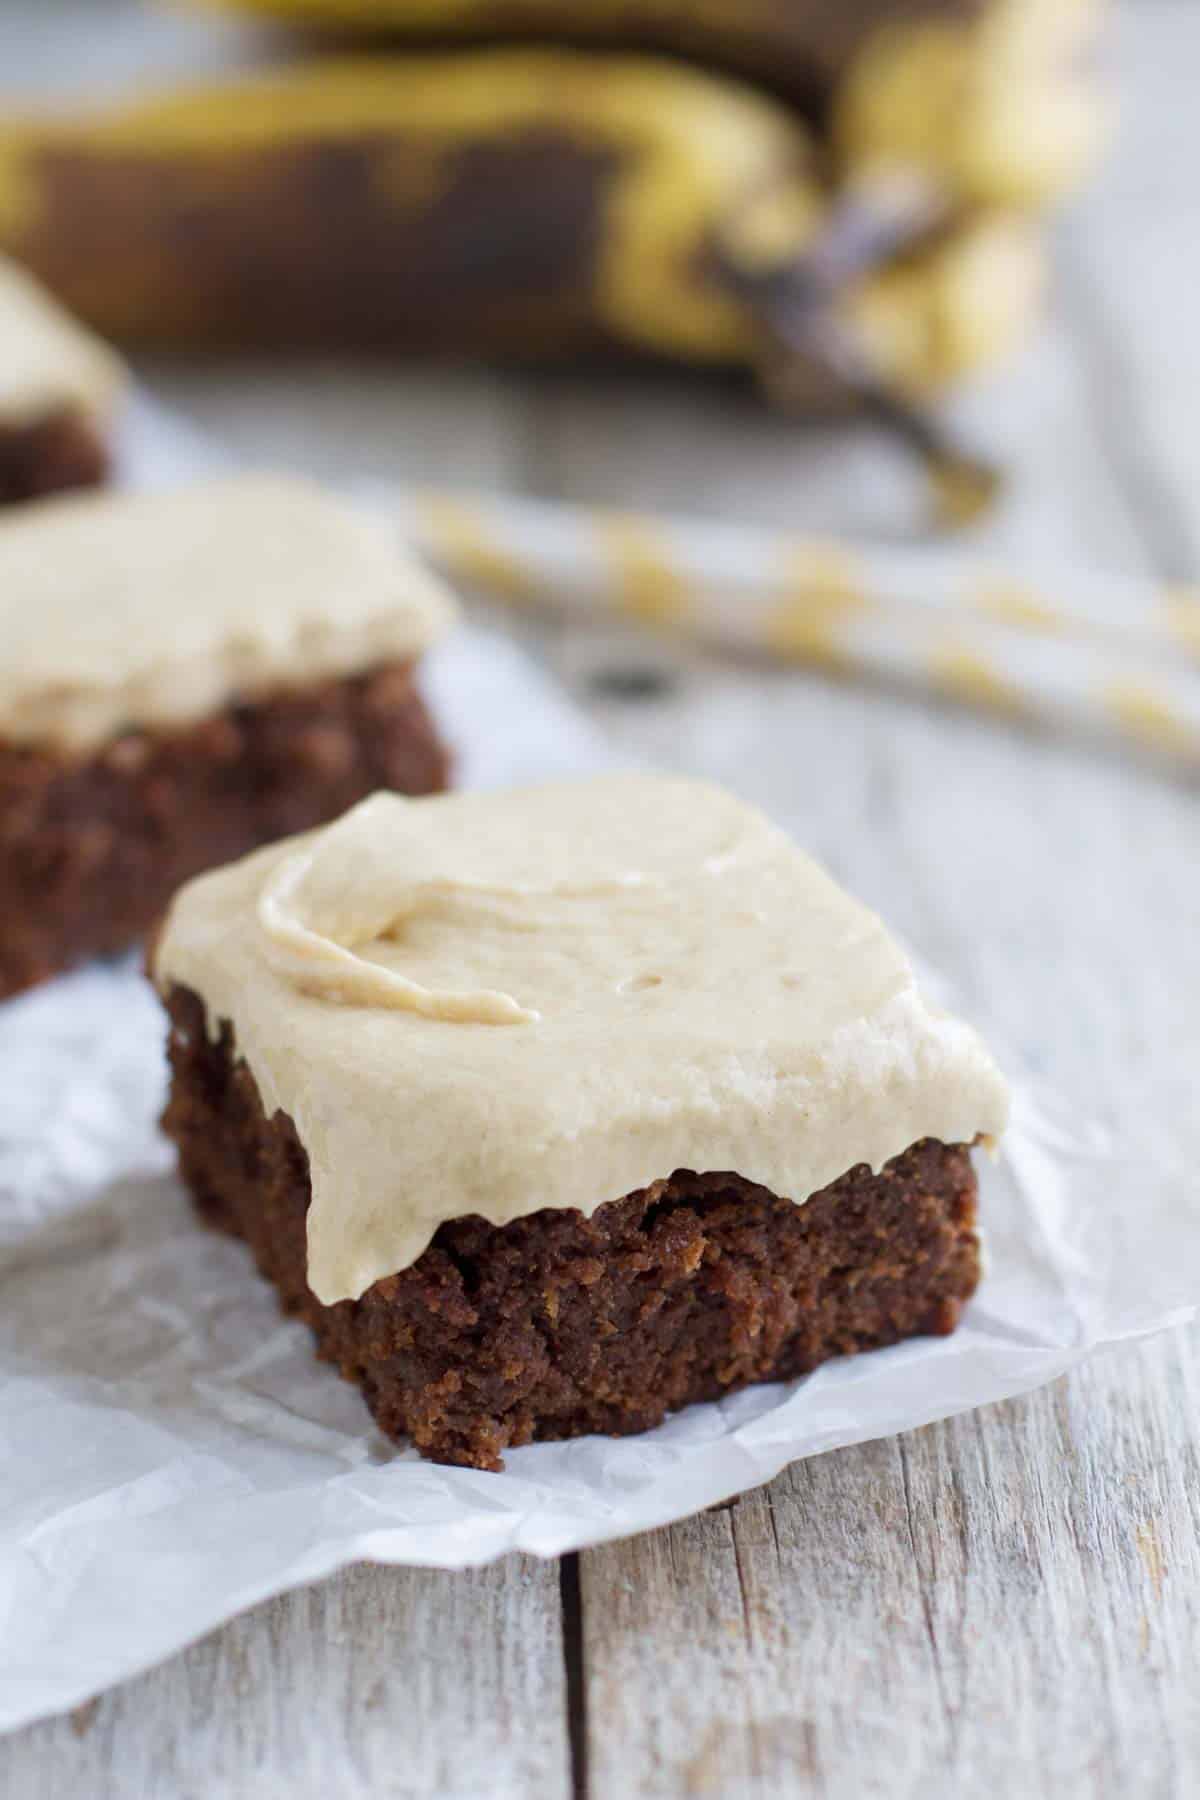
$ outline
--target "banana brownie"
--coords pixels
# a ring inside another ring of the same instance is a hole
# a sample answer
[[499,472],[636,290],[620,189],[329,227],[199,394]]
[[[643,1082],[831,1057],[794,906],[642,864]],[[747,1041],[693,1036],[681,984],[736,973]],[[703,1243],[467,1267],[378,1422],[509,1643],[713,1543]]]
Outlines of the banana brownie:
[[389,528],[300,480],[251,475],[163,494],[71,496],[13,511],[0,525],[0,997],[28,987],[85,956],[119,950],[145,933],[184,879],[276,838],[323,823],[379,787],[424,795],[446,786],[448,759],[416,684],[414,663],[453,616],[453,604],[426,572],[403,556]]
[[976,1034],[925,1004],[905,957],[880,924],[756,811],[706,784],[634,774],[493,794],[415,800],[375,795],[337,821],[199,878],[177,894],[150,956],[151,975],[169,1007],[172,1086],[164,1122],[201,1215],[246,1240],[284,1304],[312,1326],[320,1352],[358,1384],[382,1429],[435,1459],[495,1470],[506,1447],[585,1432],[641,1432],[676,1408],[913,1335],[950,1332],[980,1276],[971,1147],[1003,1130],[1006,1085]]
[[126,381],[121,363],[100,341],[73,320],[20,266],[0,255],[0,507],[63,490],[101,485],[110,471],[110,433]]

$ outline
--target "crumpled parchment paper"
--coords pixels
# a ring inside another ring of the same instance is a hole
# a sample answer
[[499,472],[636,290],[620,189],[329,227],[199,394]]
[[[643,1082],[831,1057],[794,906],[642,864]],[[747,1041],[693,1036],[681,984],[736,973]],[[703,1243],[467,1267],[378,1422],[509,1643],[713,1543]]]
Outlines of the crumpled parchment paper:
[[[768,1480],[792,1459],[917,1426],[1048,1382],[1095,1349],[1189,1317],[1200,1290],[1200,1218],[1183,1176],[1149,1184],[1100,1133],[1027,1091],[1017,1070],[1015,1121],[998,1163],[982,1171],[990,1273],[957,1333],[829,1365],[800,1383],[757,1388],[720,1404],[693,1408],[640,1439],[590,1439],[513,1451],[503,1475],[431,1466],[378,1434],[357,1392],[314,1359],[305,1328],[282,1319],[243,1247],[196,1224],[155,1123],[164,1092],[163,1025],[157,1002],[133,960],[90,967],[0,1008],[0,1729],[69,1707],[161,1659],[253,1603],[362,1559],[459,1569],[518,1549],[549,1556],[657,1526]],[[596,768],[611,760],[580,717],[526,658],[501,637],[469,629],[431,658],[428,684],[470,784],[493,784]],[[170,431],[152,418],[141,440],[156,472],[169,464]]]

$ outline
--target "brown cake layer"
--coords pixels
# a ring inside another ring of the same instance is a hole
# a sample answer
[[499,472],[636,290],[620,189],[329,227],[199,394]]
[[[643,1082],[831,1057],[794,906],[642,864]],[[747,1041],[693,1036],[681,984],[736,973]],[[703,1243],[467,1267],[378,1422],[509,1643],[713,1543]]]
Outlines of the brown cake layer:
[[594,1432],[622,1435],[655,1427],[669,1411],[762,1381],[800,1376],[832,1357],[893,1343],[910,1335],[950,1333],[979,1278],[975,1177],[968,1148],[922,1140],[875,1174],[859,1165],[800,1207],[735,1174],[679,1172],[584,1215],[547,1209],[498,1228],[477,1217],[445,1223],[413,1267],[375,1283],[358,1301],[321,1305],[306,1282],[306,1214],[311,1194],[307,1156],[287,1115],[264,1116],[255,1079],[236,1055],[228,1025],[210,1039],[200,998],[177,986],[170,994],[172,1090],[163,1125],[179,1148],[182,1173],[204,1218],[246,1240],[286,1311],[300,1314],[316,1335],[318,1352],[359,1385],[381,1428],[396,1439],[407,1434],[430,1459],[495,1470],[506,1447]]
[[110,467],[109,450],[93,422],[79,413],[65,408],[24,425],[0,425],[0,505],[27,501],[57,492],[100,485],[107,479]]
[[407,664],[392,664],[352,678],[330,679],[231,706],[201,721],[170,731],[131,730],[84,757],[0,742],[0,998],[29,986],[87,956],[120,950],[144,935],[182,881],[275,839],[325,823],[377,788],[417,795],[445,787],[449,761]]

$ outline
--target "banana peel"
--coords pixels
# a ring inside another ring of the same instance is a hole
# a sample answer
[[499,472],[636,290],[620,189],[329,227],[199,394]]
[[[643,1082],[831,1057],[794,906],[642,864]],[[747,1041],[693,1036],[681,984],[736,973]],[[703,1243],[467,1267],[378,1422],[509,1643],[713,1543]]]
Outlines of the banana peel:
[[514,37],[676,52],[756,80],[818,114],[833,147],[841,180],[883,162],[920,167],[968,206],[1045,205],[1074,184],[1107,134],[1110,106],[1091,64],[1107,8],[1104,0],[637,0],[365,0],[192,0],[192,4],[274,19],[290,25],[381,40],[493,41]]
[[[117,341],[179,345],[327,346],[546,358],[614,348],[688,362],[760,368],[780,337],[759,298],[773,280],[818,271],[834,215],[810,132],[786,107],[739,84],[655,59],[509,49],[438,55],[316,60],[144,98],[62,121],[40,118],[0,125],[0,248],[24,262],[85,320]],[[929,234],[919,203],[914,243],[899,257],[871,249],[826,273],[819,305],[862,341],[878,381],[899,394],[926,399],[998,355],[1021,335],[1035,310],[1042,256],[1038,230],[1023,214],[967,214]],[[852,204],[882,211],[863,187]],[[904,225],[883,248],[903,248]]]

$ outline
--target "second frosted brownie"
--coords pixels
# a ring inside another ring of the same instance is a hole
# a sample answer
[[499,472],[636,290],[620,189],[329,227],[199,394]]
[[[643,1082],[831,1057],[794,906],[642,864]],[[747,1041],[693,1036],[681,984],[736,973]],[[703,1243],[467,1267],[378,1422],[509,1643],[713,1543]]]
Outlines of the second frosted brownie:
[[0,998],[34,983],[88,955],[114,951],[139,938],[187,877],[285,834],[323,823],[378,787],[419,796],[445,786],[448,759],[416,684],[415,663],[453,617],[453,603],[431,576],[403,554],[387,525],[298,480],[251,475],[164,494],[89,496],[40,502],[0,522]]
[[0,506],[32,500],[52,493],[102,484],[110,472],[114,418],[124,397],[126,374],[116,355],[66,313],[19,265],[0,255]]

